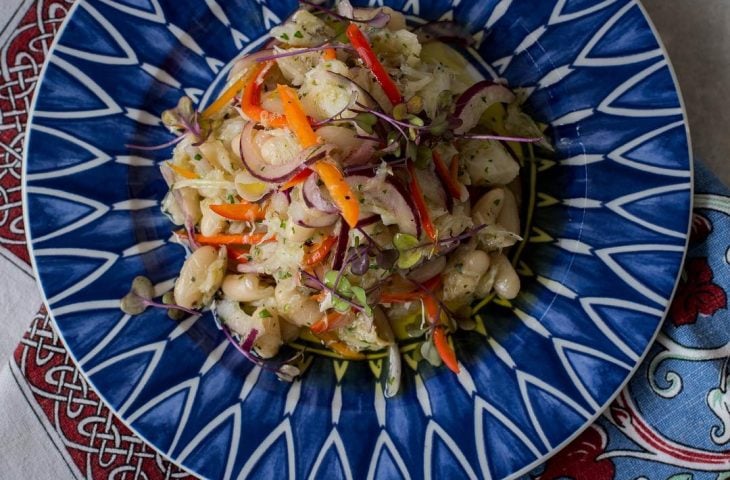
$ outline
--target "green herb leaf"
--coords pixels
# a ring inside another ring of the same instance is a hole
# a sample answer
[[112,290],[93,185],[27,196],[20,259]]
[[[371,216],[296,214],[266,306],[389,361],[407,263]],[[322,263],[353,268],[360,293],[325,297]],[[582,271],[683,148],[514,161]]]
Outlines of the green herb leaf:
[[272,315],[267,309],[263,309],[259,311],[259,317],[262,318],[268,318],[272,317]]
[[367,306],[367,299],[365,290],[361,287],[357,286],[353,286],[352,289],[351,289],[355,299],[363,306]]

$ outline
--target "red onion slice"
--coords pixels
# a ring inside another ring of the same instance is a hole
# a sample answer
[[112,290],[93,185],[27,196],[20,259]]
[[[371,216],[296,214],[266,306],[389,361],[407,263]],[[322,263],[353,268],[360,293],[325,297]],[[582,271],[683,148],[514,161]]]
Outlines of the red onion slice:
[[316,173],[312,173],[305,181],[302,187],[302,198],[307,207],[331,214],[339,212],[338,208],[327,198],[318,184],[319,178]]
[[311,228],[321,228],[330,226],[336,223],[340,216],[335,213],[325,213],[316,209],[308,208],[302,197],[301,191],[296,187],[292,193],[292,197],[288,212],[289,216],[294,223],[301,226]]
[[247,70],[258,62],[260,58],[263,58],[272,55],[274,52],[273,48],[266,48],[254,53],[248,54],[240,58],[232,67],[228,75],[229,80],[235,78]]
[[497,84],[487,80],[476,83],[464,92],[456,101],[454,116],[462,121],[461,125],[454,129],[454,133],[460,135],[470,131],[478,124],[480,118],[485,111],[495,103],[512,103],[516,98],[513,92],[503,85]]
[[307,165],[326,157],[333,147],[329,145],[318,145],[305,149],[290,162],[280,165],[273,165],[266,163],[258,147],[255,142],[255,122],[248,122],[241,133],[240,146],[241,160],[251,176],[260,180],[275,183],[282,183],[288,180],[301,170]]
[[340,270],[342,267],[349,242],[349,233],[350,229],[348,224],[345,222],[340,222],[340,226],[338,234],[338,238],[334,253],[332,267],[333,270]]

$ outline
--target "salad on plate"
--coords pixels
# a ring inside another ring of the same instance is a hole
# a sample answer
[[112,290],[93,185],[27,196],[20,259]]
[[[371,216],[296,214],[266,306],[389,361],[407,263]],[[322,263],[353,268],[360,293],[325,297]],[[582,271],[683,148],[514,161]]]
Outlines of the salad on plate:
[[484,80],[451,43],[467,48],[472,39],[447,21],[409,27],[403,15],[389,8],[359,9],[342,0],[333,11],[307,2],[284,23],[272,29],[267,47],[235,61],[221,96],[200,112],[187,97],[162,115],[163,123],[177,136],[171,143],[146,149],[174,147],[172,158],[160,166],[169,188],[162,209],[179,228],[173,235],[190,250],[172,291],[155,303],[151,281],[138,276],[121,307],[134,315],[148,306],[163,306],[174,316],[211,307],[223,331],[246,357],[288,380],[302,372],[296,356],[285,363],[272,360],[283,346],[304,337],[318,341],[341,358],[360,359],[367,352],[386,350],[389,362],[386,395],[394,395],[399,386],[401,360],[396,331],[424,337],[421,352],[426,361],[460,371],[450,333],[469,326],[473,301],[492,295],[511,300],[519,293],[520,280],[507,254],[521,239],[519,171],[534,147],[551,148],[541,126],[522,111],[519,95],[501,83]]

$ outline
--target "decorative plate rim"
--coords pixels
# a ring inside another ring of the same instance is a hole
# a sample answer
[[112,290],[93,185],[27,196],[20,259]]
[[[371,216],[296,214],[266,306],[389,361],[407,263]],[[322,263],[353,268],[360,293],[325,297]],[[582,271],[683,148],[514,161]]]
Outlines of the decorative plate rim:
[[[655,329],[634,365],[607,400],[599,406],[595,413],[563,441],[535,460],[501,480],[514,480],[542,465],[572,442],[594,423],[608,408],[629,383],[643,363],[663,326],[677,291],[681,277],[681,269],[687,257],[694,204],[695,182],[694,153],[692,147],[692,140],[685,101],[674,67],[665,45],[656,27],[641,0],[631,0],[640,10],[666,62],[680,106],[684,131],[687,142],[687,153],[689,177],[689,214],[682,252],[682,256],[670,296]],[[141,432],[128,422],[106,398],[87,374],[73,350],[69,348],[62,330],[56,321],[53,309],[49,305],[48,299],[37,267],[35,251],[30,226],[27,174],[30,132],[34,124],[38,93],[45,80],[50,60],[56,52],[60,39],[80,5],[89,0],[75,0],[55,35],[42,65],[29,110],[26,126],[24,131],[26,140],[22,156],[21,179],[22,219],[26,226],[25,237],[35,281],[47,312],[56,329],[63,344],[84,378],[102,399],[106,405],[123,424],[139,437],[159,455],[194,477],[200,476],[159,448]],[[566,273],[574,267],[572,261]],[[258,40],[251,40],[252,45]],[[218,75],[213,82],[219,80]]]

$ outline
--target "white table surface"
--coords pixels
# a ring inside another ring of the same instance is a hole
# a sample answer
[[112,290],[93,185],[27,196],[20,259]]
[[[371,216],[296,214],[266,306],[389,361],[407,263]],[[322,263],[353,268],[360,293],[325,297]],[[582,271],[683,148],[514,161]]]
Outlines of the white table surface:
[[694,152],[697,158],[702,159],[726,184],[730,186],[730,0],[641,0],[656,26],[666,46],[678,78],[688,113]]

